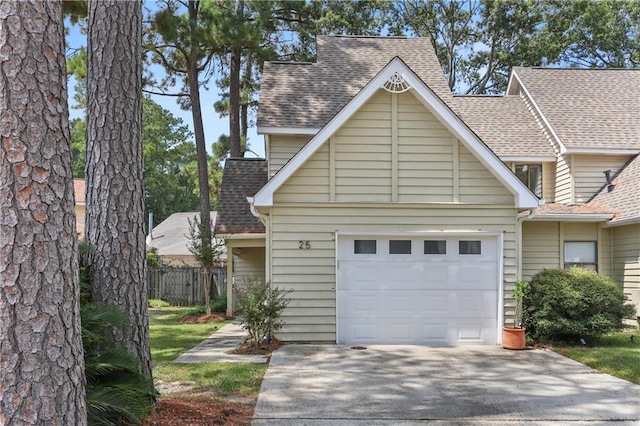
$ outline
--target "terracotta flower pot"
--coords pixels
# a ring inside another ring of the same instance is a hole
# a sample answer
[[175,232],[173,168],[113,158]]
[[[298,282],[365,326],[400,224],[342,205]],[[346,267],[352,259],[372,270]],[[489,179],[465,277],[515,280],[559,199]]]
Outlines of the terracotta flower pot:
[[503,327],[503,333],[502,342],[503,348],[508,349],[517,350],[521,350],[525,348],[526,344],[525,336],[526,328]]

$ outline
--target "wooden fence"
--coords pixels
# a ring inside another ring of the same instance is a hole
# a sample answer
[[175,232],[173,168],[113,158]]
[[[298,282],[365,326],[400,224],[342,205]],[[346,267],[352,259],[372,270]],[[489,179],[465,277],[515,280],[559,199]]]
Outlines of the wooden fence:
[[[205,277],[200,268],[193,268],[185,267],[183,268],[149,268],[148,275],[149,299],[161,299],[175,306],[192,306],[204,303],[204,293],[203,282]],[[211,291],[210,292],[211,298],[225,291],[226,287],[226,267],[219,267],[212,270],[210,284]]]

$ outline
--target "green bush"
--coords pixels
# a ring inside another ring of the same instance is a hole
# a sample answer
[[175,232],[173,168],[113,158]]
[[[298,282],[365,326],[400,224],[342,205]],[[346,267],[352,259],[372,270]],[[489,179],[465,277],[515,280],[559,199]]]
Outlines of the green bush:
[[273,337],[273,333],[282,327],[283,323],[280,319],[281,314],[291,300],[286,295],[292,291],[274,287],[269,283],[265,283],[259,280],[250,280],[235,289],[243,318],[242,321],[242,326],[248,331],[250,343],[257,346],[265,339],[269,340]]
[[212,313],[213,312],[222,313],[226,313],[227,307],[227,295],[226,290],[225,290],[210,303]]
[[581,338],[592,339],[623,327],[622,319],[634,315],[635,307],[625,303],[625,296],[620,286],[611,279],[588,270],[578,268],[566,269],[547,269],[538,273],[532,278],[523,298],[523,321],[530,335],[534,340],[542,342],[557,341],[577,341]]
[[148,306],[151,308],[160,308],[171,307],[170,303],[161,299],[148,299]]

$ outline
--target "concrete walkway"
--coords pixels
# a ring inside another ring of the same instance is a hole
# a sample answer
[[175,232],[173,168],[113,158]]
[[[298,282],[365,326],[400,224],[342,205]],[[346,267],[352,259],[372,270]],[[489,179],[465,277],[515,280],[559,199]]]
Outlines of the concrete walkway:
[[241,327],[240,320],[236,319],[215,332],[197,346],[186,352],[173,361],[177,363],[227,362],[265,364],[268,362],[269,357],[261,355],[245,355],[231,354],[230,352],[240,346],[245,340],[247,336],[247,332]]

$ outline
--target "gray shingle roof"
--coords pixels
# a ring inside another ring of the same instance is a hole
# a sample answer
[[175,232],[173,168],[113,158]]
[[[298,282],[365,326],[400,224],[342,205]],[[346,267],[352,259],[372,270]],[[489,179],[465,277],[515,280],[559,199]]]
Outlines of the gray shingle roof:
[[[158,249],[158,254],[162,256],[191,256],[192,254],[188,249],[189,219],[200,218],[200,212],[182,212],[173,214],[152,229],[151,237],[147,236],[147,247]],[[216,222],[216,212],[211,210],[210,215],[211,224]],[[226,259],[226,248],[224,252],[221,258]]]
[[264,159],[250,158],[228,158],[225,163],[217,218],[215,228],[215,234],[248,233],[265,233],[265,227],[251,212],[246,198],[254,195],[267,181],[267,164]]
[[555,156],[553,149],[544,136],[543,132],[524,102],[519,96],[455,96],[449,104],[459,117],[499,156]]
[[633,218],[640,218],[640,155],[638,155],[614,177],[613,181],[614,187],[613,191],[609,192],[606,186],[591,200],[588,203],[588,205],[598,205],[614,208],[618,213],[611,222]]
[[640,70],[624,69],[581,69],[527,68],[515,67],[514,71],[549,121],[564,145],[570,148],[640,149]]
[[441,67],[436,57],[430,40],[425,38],[357,37],[339,37],[319,36],[317,40],[317,62],[304,64],[284,63],[265,63],[258,116],[258,127],[300,127],[321,128],[336,114],[379,72],[397,55],[438,95],[444,99],[449,99],[451,94]]

